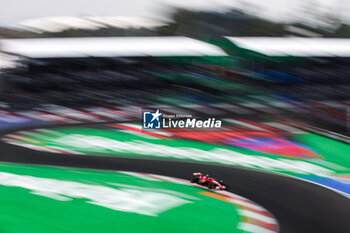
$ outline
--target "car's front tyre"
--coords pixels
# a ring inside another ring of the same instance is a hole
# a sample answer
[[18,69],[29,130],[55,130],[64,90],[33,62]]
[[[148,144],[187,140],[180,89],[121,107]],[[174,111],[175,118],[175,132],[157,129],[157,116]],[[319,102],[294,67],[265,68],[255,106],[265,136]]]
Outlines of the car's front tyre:
[[213,183],[211,182],[209,184],[208,182],[208,187],[209,189],[213,189],[217,186]]

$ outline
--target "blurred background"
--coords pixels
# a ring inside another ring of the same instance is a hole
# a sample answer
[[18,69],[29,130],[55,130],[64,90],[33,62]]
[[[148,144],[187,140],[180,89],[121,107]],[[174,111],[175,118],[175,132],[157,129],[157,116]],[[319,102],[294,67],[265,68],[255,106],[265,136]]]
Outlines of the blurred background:
[[219,117],[236,117],[275,120],[297,124],[306,123],[314,127],[320,127],[349,135],[347,110],[349,106],[350,44],[350,31],[349,0],[327,1],[313,0],[301,1],[253,0],[239,1],[222,0],[218,1],[183,1],[131,0],[126,2],[103,0],[97,2],[73,1],[50,2],[38,0],[24,2],[2,0],[0,12],[0,89],[0,120],[4,125],[35,121],[60,123],[89,121],[134,120],[140,117],[140,109],[160,108],[164,111],[199,114]]
[[[44,0],[0,0],[0,134],[0,206],[6,206],[0,213],[0,232],[100,232],[180,232],[214,232],[349,233],[350,161],[350,119],[348,115],[350,100],[350,0],[132,0],[101,0],[97,1],[75,0],[48,1]],[[199,128],[142,130],[143,110],[158,110],[164,114],[181,114],[204,119],[213,118],[223,120],[222,128]],[[237,212],[220,206],[233,202],[206,189],[188,189],[191,172],[201,172],[225,181],[231,192],[244,197],[236,202]],[[164,211],[157,219],[153,212],[141,217],[148,208]],[[78,170],[70,167],[115,170],[111,171]],[[256,206],[249,199],[264,207]],[[57,166],[36,166],[40,164]]]

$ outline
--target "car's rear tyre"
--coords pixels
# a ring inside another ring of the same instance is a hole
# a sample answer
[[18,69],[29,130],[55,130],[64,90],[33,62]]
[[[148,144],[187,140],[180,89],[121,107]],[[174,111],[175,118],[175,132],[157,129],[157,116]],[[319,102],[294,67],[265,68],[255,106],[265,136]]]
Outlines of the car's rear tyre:
[[190,180],[191,183],[198,183],[198,180],[200,180],[196,177],[192,177]]

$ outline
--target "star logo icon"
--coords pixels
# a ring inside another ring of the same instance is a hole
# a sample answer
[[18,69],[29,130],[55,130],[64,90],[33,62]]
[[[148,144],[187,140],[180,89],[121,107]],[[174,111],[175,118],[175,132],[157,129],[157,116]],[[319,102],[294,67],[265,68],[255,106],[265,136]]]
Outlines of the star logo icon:
[[162,113],[159,112],[159,110],[158,108],[156,112],[151,114],[153,116],[151,120],[152,123],[154,120],[160,121],[159,120],[159,115],[160,117]]
[[143,111],[143,128],[146,129],[160,129],[162,124],[161,123],[161,119],[162,113],[158,110],[156,111]]

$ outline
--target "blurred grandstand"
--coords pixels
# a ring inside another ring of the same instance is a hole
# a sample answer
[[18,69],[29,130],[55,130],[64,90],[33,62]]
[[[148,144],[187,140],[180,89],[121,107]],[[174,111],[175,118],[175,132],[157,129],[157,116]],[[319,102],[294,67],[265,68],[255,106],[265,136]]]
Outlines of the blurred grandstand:
[[[0,41],[0,49],[3,59],[1,77],[1,107],[3,111],[43,120],[65,121],[64,113],[77,111],[68,118],[74,118],[104,120],[137,119],[141,108],[160,108],[164,111],[178,112],[225,117],[239,116],[280,120],[292,120],[326,128],[348,135],[348,124],[347,109],[350,104],[349,84],[350,43],[348,39],[300,38],[286,36],[316,35],[326,37],[347,36],[348,25],[340,25],[332,34],[298,25],[284,25],[260,19],[235,11],[224,13],[191,12],[178,10],[172,23],[148,21],[142,24],[140,20],[128,20],[115,17],[104,18],[88,17],[83,19],[75,18],[70,25],[63,26],[64,18],[45,19],[46,24],[34,20],[23,22],[10,29],[1,30],[2,37],[15,37],[19,34],[23,37],[49,37],[53,35],[58,38],[14,39],[4,39]],[[83,37],[87,32],[91,35],[124,36],[118,37],[60,38],[65,35]],[[223,22],[222,27],[210,27],[209,19],[214,17],[219,22]],[[233,22],[252,27],[229,27]],[[199,38],[201,40],[175,36],[182,34]],[[158,37],[154,35],[172,35],[167,37]],[[102,29],[111,32],[100,34]],[[140,37],[124,37],[129,35],[137,35]],[[261,37],[236,37],[238,36],[259,36]],[[202,26],[195,26],[200,21]],[[183,23],[185,18],[189,24]],[[46,25],[51,31],[42,26]],[[262,36],[276,36],[271,38]]]

